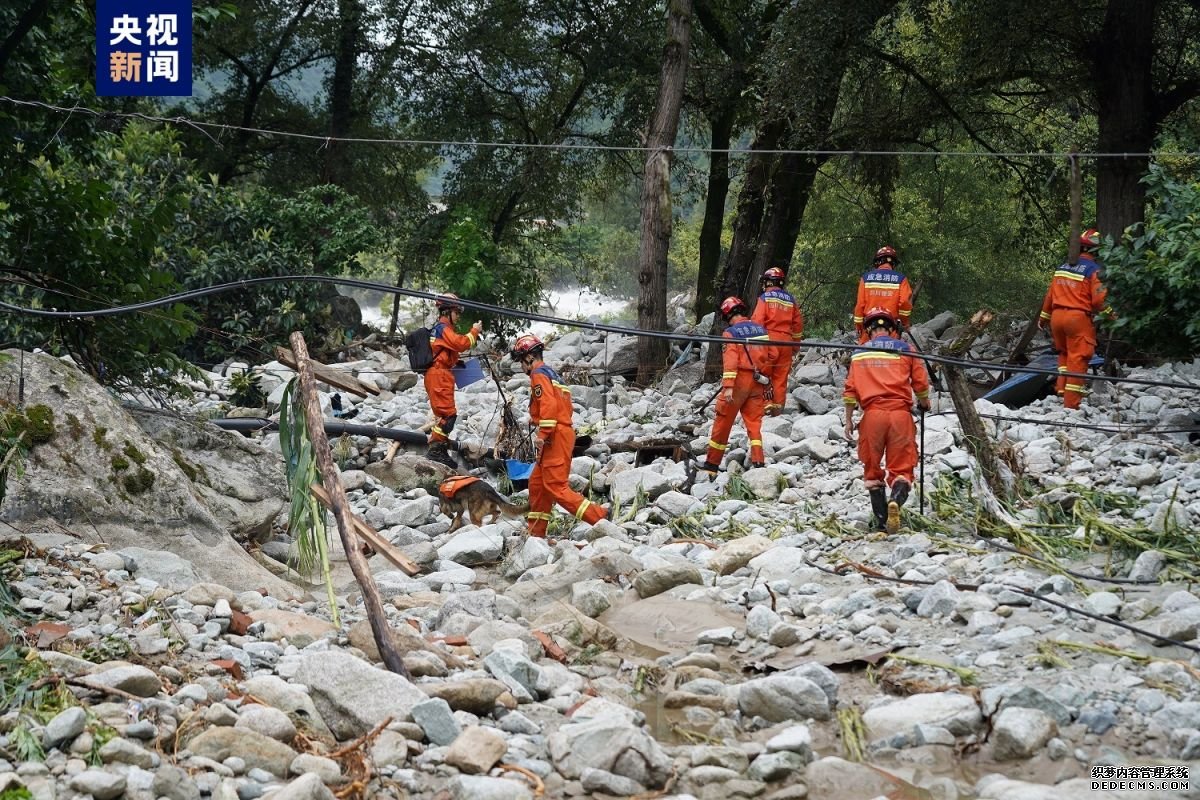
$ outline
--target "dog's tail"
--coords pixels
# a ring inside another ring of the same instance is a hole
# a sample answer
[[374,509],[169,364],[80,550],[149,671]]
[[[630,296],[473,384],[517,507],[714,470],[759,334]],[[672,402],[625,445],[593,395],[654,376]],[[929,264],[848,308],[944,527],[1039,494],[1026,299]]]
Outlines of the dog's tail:
[[502,500],[497,504],[503,515],[516,517],[523,516],[529,512],[529,503],[513,503]]

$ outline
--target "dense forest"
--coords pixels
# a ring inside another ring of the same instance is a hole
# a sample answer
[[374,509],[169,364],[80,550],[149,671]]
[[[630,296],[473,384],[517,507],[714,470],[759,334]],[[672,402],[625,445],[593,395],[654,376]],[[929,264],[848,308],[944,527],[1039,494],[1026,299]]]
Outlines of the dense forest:
[[[86,1],[15,0],[0,9],[0,297],[17,305],[81,309],[136,302],[225,281],[282,274],[350,274],[531,309],[547,288],[581,283],[637,299],[639,324],[664,326],[668,293],[690,292],[698,320],[726,293],[752,294],[763,268],[784,265],[815,337],[848,326],[857,279],[880,244],[893,244],[918,292],[916,318],[982,306],[1027,317],[1036,309],[1052,267],[1067,256],[1071,153],[1080,153],[1084,222],[1101,228],[1118,332],[1164,357],[1200,353],[1200,311],[1189,299],[1200,286],[1200,5],[1193,0],[669,0],[643,0],[311,0],[194,4],[194,97],[108,98],[95,96],[94,7]],[[263,353],[297,327],[335,347],[341,333],[329,320],[331,288],[282,284],[119,319],[52,321],[0,315],[0,342],[67,353],[108,383],[164,383],[186,363]],[[647,340],[646,364],[661,365],[666,356]]]

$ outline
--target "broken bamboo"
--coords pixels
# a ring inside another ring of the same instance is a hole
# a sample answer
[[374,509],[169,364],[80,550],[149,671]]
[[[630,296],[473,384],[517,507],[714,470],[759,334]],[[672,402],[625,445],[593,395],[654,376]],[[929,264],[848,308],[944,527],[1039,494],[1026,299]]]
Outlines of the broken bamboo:
[[305,409],[306,422],[315,457],[319,466],[324,488],[330,499],[329,505],[334,515],[350,567],[362,591],[363,599],[374,638],[384,664],[388,670],[407,678],[409,674],[395,643],[379,594],[365,557],[360,548],[346,494],[333,462],[315,385],[315,380],[303,334],[296,330],[290,337],[298,375],[300,395]]

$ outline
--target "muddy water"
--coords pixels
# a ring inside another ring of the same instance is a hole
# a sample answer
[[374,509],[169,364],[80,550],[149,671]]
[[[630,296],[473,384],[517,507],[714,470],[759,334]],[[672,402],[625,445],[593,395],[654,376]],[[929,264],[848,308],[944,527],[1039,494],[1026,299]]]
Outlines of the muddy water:
[[[941,800],[952,797],[969,800],[972,788],[983,775],[998,773],[1014,779],[1053,785],[1069,778],[1087,777],[1088,767],[1069,756],[1057,762],[1044,757],[1018,762],[996,762],[981,753],[991,751],[986,747],[979,752],[957,752],[955,748],[934,745],[876,753],[866,764],[896,779],[897,800]],[[729,627],[744,628],[744,615],[708,601],[689,601],[666,594],[643,600],[635,600],[608,610],[598,620],[632,643],[629,651],[621,655],[635,661],[651,662],[663,655],[684,655],[694,650],[698,633],[714,628]],[[685,710],[664,708],[663,700],[672,683],[666,679],[660,689],[648,687],[635,707],[645,714],[648,731],[662,744],[681,745],[701,743],[710,731],[688,718]],[[864,663],[855,668],[836,670],[840,679],[839,705],[864,708],[882,692],[868,680]],[[809,723],[814,751],[820,756],[849,757],[841,741],[837,720]],[[716,656],[723,660],[721,671],[731,685],[761,674],[747,665],[732,650],[717,648]],[[847,661],[847,654],[824,642],[813,641],[804,657],[787,660],[796,664],[808,661],[827,664]],[[790,724],[786,723],[758,731],[739,731],[739,741],[763,743]],[[861,788],[848,786],[822,790],[822,797],[831,800],[861,800]]]

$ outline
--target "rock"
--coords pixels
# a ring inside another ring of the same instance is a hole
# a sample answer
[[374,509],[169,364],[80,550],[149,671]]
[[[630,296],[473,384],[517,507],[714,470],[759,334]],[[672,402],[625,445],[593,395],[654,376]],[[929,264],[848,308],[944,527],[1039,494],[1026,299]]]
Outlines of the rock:
[[87,713],[82,707],[72,706],[55,715],[46,725],[43,734],[43,742],[46,748],[56,748],[73,740],[84,731],[87,721]]
[[960,593],[949,581],[942,580],[936,583],[926,591],[916,611],[918,617],[927,618],[937,616],[950,617],[956,610]]
[[818,720],[828,720],[832,715],[828,697],[822,688],[812,681],[804,677],[784,675],[772,675],[767,677],[754,679],[745,682],[736,690],[739,709],[747,716],[758,716],[770,722],[783,722],[810,718]]
[[1116,617],[1122,604],[1122,600],[1119,596],[1111,592],[1102,591],[1098,592],[1094,592],[1086,597],[1085,604],[1092,613],[1104,616]]
[[299,720],[308,728],[312,729],[320,738],[332,738],[332,734],[321,718],[309,694],[275,675],[259,675],[244,681],[241,685],[244,692],[285,713],[291,718]]
[[461,734],[461,727],[450,706],[443,698],[432,698],[423,702],[415,704],[412,709],[412,719],[419,725],[429,741],[436,745],[443,746],[448,746]]
[[791,377],[794,382],[801,384],[832,385],[834,381],[832,371],[827,365],[821,364],[802,365],[793,369]]
[[754,493],[756,497],[762,500],[776,500],[782,490],[783,477],[777,468],[769,467],[761,467],[748,470],[742,475],[743,479]]
[[807,725],[794,725],[778,733],[767,741],[766,748],[768,752],[788,751],[800,755],[806,763],[812,760],[813,753],[811,748],[812,740],[811,733]]
[[399,721],[410,720],[412,706],[426,699],[426,695],[404,677],[374,667],[347,653],[332,651],[309,654],[305,657],[293,677],[294,681],[308,686],[314,703],[322,718],[340,742],[365,734],[389,716]]
[[745,566],[755,557],[768,550],[776,544],[765,536],[752,534],[728,542],[720,546],[713,554],[705,566],[719,575],[728,575]]
[[483,528],[463,528],[437,550],[439,557],[467,566],[473,566],[497,561],[502,557],[504,545],[504,528],[499,525],[488,525]]
[[674,564],[642,571],[634,580],[634,588],[640,597],[647,598],[660,594],[670,589],[683,584],[703,584],[702,578],[698,568],[689,564]]
[[92,768],[80,773],[71,778],[70,787],[78,793],[91,796],[96,800],[111,800],[120,796],[125,792],[126,780],[124,776],[106,772],[105,770]]
[[454,777],[450,784],[450,791],[454,800],[535,800],[526,783],[513,779],[460,775]]
[[295,726],[284,712],[268,706],[256,704],[250,704],[242,707],[239,711],[239,717],[235,727],[240,728],[247,728],[279,741],[286,743],[290,743],[297,733]]
[[156,674],[145,667],[132,665],[108,669],[91,675],[87,678],[91,683],[120,690],[141,697],[152,697],[161,691],[162,685],[160,680]]
[[227,727],[212,727],[189,741],[187,747],[193,754],[221,762],[233,755],[243,759],[249,769],[261,769],[279,778],[287,778],[291,763],[298,754],[285,744],[250,729]]
[[661,468],[650,466],[625,470],[612,477],[610,485],[610,495],[615,503],[627,504],[635,498],[640,489],[649,499],[655,499],[670,488],[670,482],[662,473]]
[[150,787],[156,797],[171,800],[200,800],[201,794],[187,771],[170,764],[164,764],[155,771],[152,783]]
[[1155,550],[1146,550],[1139,554],[1127,578],[1131,580],[1148,582],[1155,580],[1165,565],[1167,560],[1164,554]]
[[584,769],[593,768],[629,778],[650,789],[662,788],[671,772],[671,759],[654,739],[643,731],[611,717],[604,717],[582,722],[565,724],[548,738],[548,748],[556,769],[570,779],[580,778]]
[[[1038,784],[1001,777],[985,784],[981,781],[981,788],[978,796],[979,800],[1095,800],[1099,795],[1091,787],[1091,780],[1087,778],[1076,778],[1063,781],[1053,785]],[[1110,797],[1119,797],[1123,800],[1150,800],[1163,795],[1141,792],[1108,793]]]
[[588,767],[584,769],[581,775],[581,783],[584,790],[590,792],[598,792],[615,796],[626,796],[640,794],[645,791],[645,787],[629,778],[602,770]]
[[1160,473],[1159,469],[1156,465],[1149,463],[1141,463],[1125,468],[1121,474],[1122,481],[1128,486],[1139,487],[1155,484],[1159,481]]
[[425,683],[420,687],[431,697],[444,699],[452,709],[465,711],[481,716],[490,715],[495,708],[499,697],[508,691],[504,683],[490,678],[475,678],[438,683]]
[[803,770],[808,761],[799,754],[788,751],[769,753],[758,756],[752,763],[747,774],[750,779],[766,782],[775,782],[786,778]]
[[808,765],[806,776],[809,796],[813,798],[871,798],[889,795],[897,790],[895,781],[866,765],[851,762],[835,757],[825,757]]
[[233,591],[222,585],[209,582],[201,582],[191,586],[184,592],[183,597],[186,601],[194,605],[213,606],[220,600],[224,600],[232,605],[236,596]]
[[576,584],[572,587],[570,603],[587,616],[593,618],[598,617],[612,605],[609,598],[610,584],[598,579]]
[[315,774],[322,782],[328,784],[336,783],[342,779],[341,768],[337,762],[330,758],[305,753],[297,756],[292,762],[289,768],[291,775]]
[[687,494],[672,490],[661,495],[654,501],[656,506],[669,516],[674,517],[684,516],[703,507],[699,501]]
[[896,701],[870,707],[863,715],[863,719],[873,739],[886,739],[898,734],[906,733],[917,723],[942,726],[957,736],[975,732],[982,725],[982,716],[976,702],[967,695],[951,692],[936,692],[915,695]]
[[446,763],[468,774],[485,774],[503,757],[507,749],[507,743],[504,737],[492,730],[474,725],[464,730],[451,745],[445,757]]
[[301,776],[292,781],[285,786],[264,796],[264,800],[332,800],[336,796],[324,784],[320,776],[314,773],[310,773]]
[[318,618],[281,609],[267,609],[254,610],[249,615],[254,622],[267,622],[279,631],[279,635],[298,647],[303,647],[336,630],[330,622]]
[[524,653],[514,649],[498,647],[483,659],[484,665],[492,675],[505,684],[519,701],[525,696],[531,701],[538,698],[537,688],[542,678],[541,670]]
[[144,769],[151,769],[156,761],[155,754],[136,744],[125,739],[114,738],[101,747],[98,754],[102,762],[106,764],[114,763],[129,764]]
[[799,408],[812,415],[824,415],[832,408],[832,403],[817,392],[805,386],[799,386],[792,390],[791,395],[796,401]]
[[1057,733],[1057,727],[1053,719],[1042,711],[1029,708],[1010,707],[1002,710],[993,720],[993,732],[992,739],[996,760],[1001,761],[1023,759],[1033,756]]

